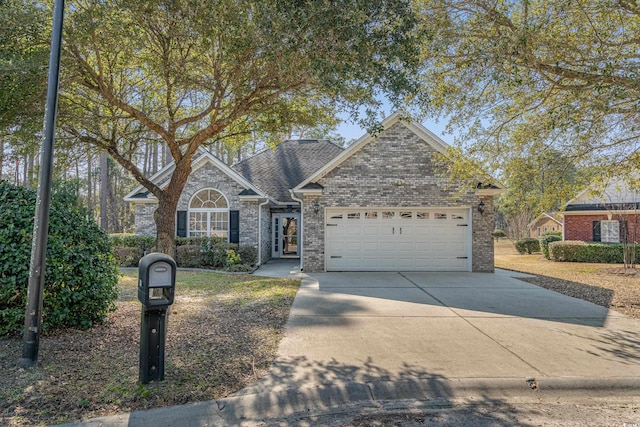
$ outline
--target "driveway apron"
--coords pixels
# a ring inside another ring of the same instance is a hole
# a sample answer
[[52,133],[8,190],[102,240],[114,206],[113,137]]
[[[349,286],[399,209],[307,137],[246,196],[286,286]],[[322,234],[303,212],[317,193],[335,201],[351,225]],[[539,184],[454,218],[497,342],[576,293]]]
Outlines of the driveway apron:
[[640,322],[593,304],[543,289],[512,277],[519,274],[499,270],[495,274],[475,273],[432,273],[422,272],[400,273],[335,273],[305,274],[294,303],[276,361],[269,376],[243,392],[250,393],[327,385],[410,380],[440,381],[484,379],[525,381],[546,378],[577,380],[640,378]]

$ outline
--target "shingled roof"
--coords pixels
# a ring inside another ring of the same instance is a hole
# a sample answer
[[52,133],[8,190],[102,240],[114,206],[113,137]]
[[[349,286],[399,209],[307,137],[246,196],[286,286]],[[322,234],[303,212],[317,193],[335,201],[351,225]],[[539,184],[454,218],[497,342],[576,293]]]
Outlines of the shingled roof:
[[288,140],[279,144],[274,150],[267,149],[231,166],[232,168],[246,179],[251,182],[276,200],[283,202],[288,202],[292,201],[289,189],[293,188],[326,164],[344,149],[327,140]]

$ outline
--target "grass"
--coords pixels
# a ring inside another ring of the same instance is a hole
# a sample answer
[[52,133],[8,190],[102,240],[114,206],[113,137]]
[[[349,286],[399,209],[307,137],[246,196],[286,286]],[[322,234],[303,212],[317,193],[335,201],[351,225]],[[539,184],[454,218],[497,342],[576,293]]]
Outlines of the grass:
[[170,309],[166,346],[165,381],[143,385],[138,383],[140,305],[137,299],[137,271],[124,271],[119,283],[120,291],[117,311],[111,314],[105,323],[86,331],[70,330],[51,332],[41,338],[39,363],[36,368],[24,369],[16,364],[20,357],[22,343],[20,337],[0,338],[0,425],[16,426],[53,424],[129,411],[221,398],[236,392],[266,374],[273,361],[292,302],[299,285],[299,280],[266,278],[248,275],[226,275],[210,272],[178,271],[175,303]]
[[636,275],[625,275],[615,274],[623,269],[623,264],[557,262],[545,259],[542,254],[522,255],[517,252],[512,242],[508,240],[502,240],[494,244],[495,254],[495,266],[499,268],[533,274],[537,278],[525,280],[531,283],[578,298],[584,299],[636,318],[640,318],[640,278]]

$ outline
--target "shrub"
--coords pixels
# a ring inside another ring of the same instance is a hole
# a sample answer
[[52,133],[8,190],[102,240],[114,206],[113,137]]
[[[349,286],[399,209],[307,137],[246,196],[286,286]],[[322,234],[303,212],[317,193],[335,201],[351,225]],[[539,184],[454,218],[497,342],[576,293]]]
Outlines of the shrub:
[[[54,187],[50,211],[42,320],[42,330],[63,327],[89,328],[96,322],[102,322],[108,313],[114,310],[117,293],[118,272],[110,241],[107,236],[89,217],[86,211],[78,207],[76,191],[68,185]],[[29,275],[32,236],[36,194],[34,190],[14,186],[4,181],[0,181],[0,258],[0,335],[20,333],[23,328]]]
[[227,267],[241,263],[241,257],[237,254],[235,250],[231,249],[229,249],[226,254],[226,265]]
[[114,233],[109,235],[109,237],[112,242],[114,246],[122,246],[132,248],[138,248],[143,251],[143,255],[154,251],[156,243],[156,238],[152,236],[148,236],[138,235],[127,233]]
[[176,264],[180,267],[203,267],[203,255],[201,246],[197,245],[181,245],[176,248],[175,258]]
[[540,252],[540,244],[538,240],[534,238],[525,238],[515,242],[515,246],[517,251],[521,254],[531,254],[535,252]]
[[144,254],[143,250],[135,247],[115,246],[114,249],[114,255],[120,267],[134,267],[138,266],[139,261]]
[[247,264],[239,263],[241,264],[234,264],[227,267],[227,271],[232,272],[251,272],[253,269],[251,265]]
[[550,258],[549,251],[549,243],[559,241],[563,240],[562,239],[561,237],[555,234],[545,234],[539,239],[540,247],[540,248],[545,258],[548,259]]
[[231,249],[236,250],[239,245],[228,243],[224,238],[214,237],[210,238],[204,237],[191,237],[187,238],[176,238],[176,255],[180,246],[200,246],[201,256],[200,266],[204,266],[218,268],[223,268],[227,263],[227,251]]
[[506,233],[502,230],[496,229],[492,234],[492,236],[497,240],[495,241],[499,241],[499,238],[504,238],[506,237]]
[[[561,241],[549,243],[549,247],[550,259],[557,261],[579,262],[600,263],[623,263],[623,244],[591,243],[580,241]],[[640,262],[640,251],[636,251],[636,262]],[[639,249],[640,245],[636,245]]]
[[241,259],[241,264],[255,265],[258,260],[258,251],[256,247],[245,245],[239,247],[237,252]]

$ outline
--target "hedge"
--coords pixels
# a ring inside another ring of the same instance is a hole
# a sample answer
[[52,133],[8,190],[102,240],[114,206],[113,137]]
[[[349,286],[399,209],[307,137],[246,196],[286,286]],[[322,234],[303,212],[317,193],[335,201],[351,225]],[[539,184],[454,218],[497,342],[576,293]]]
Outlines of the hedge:
[[[257,249],[251,246],[240,246],[227,242],[225,238],[215,237],[190,237],[186,238],[178,237],[175,241],[175,257],[178,267],[200,267],[229,268],[232,264],[254,265],[257,261]],[[145,236],[123,233],[109,234],[110,241],[114,244],[116,257],[121,267],[128,267],[137,266],[140,258],[145,254],[155,250],[155,238],[151,236]],[[229,251],[234,251],[234,257],[229,258]],[[236,262],[235,254],[240,257],[240,261]]]
[[[550,242],[549,249],[550,259],[556,261],[599,263],[605,263],[620,264],[624,262],[623,249],[623,244],[594,243],[579,241],[562,241],[560,242]],[[636,263],[640,262],[640,245],[636,245]]]
[[543,254],[543,255],[546,259],[550,259],[549,250],[549,243],[553,242],[562,241],[562,237],[555,234],[544,234],[539,240],[541,250]]
[[534,238],[525,238],[515,242],[515,246],[517,251],[521,254],[531,254],[535,252],[540,252],[540,244],[538,240]]
[[[63,183],[54,187],[50,210],[42,321],[43,330],[59,327],[87,328],[105,319],[107,314],[114,310],[117,297],[118,272],[110,241],[107,236],[90,218],[86,211],[79,208],[75,188]],[[28,284],[36,191],[15,186],[0,180],[0,271],[0,335],[20,333],[23,328]]]

